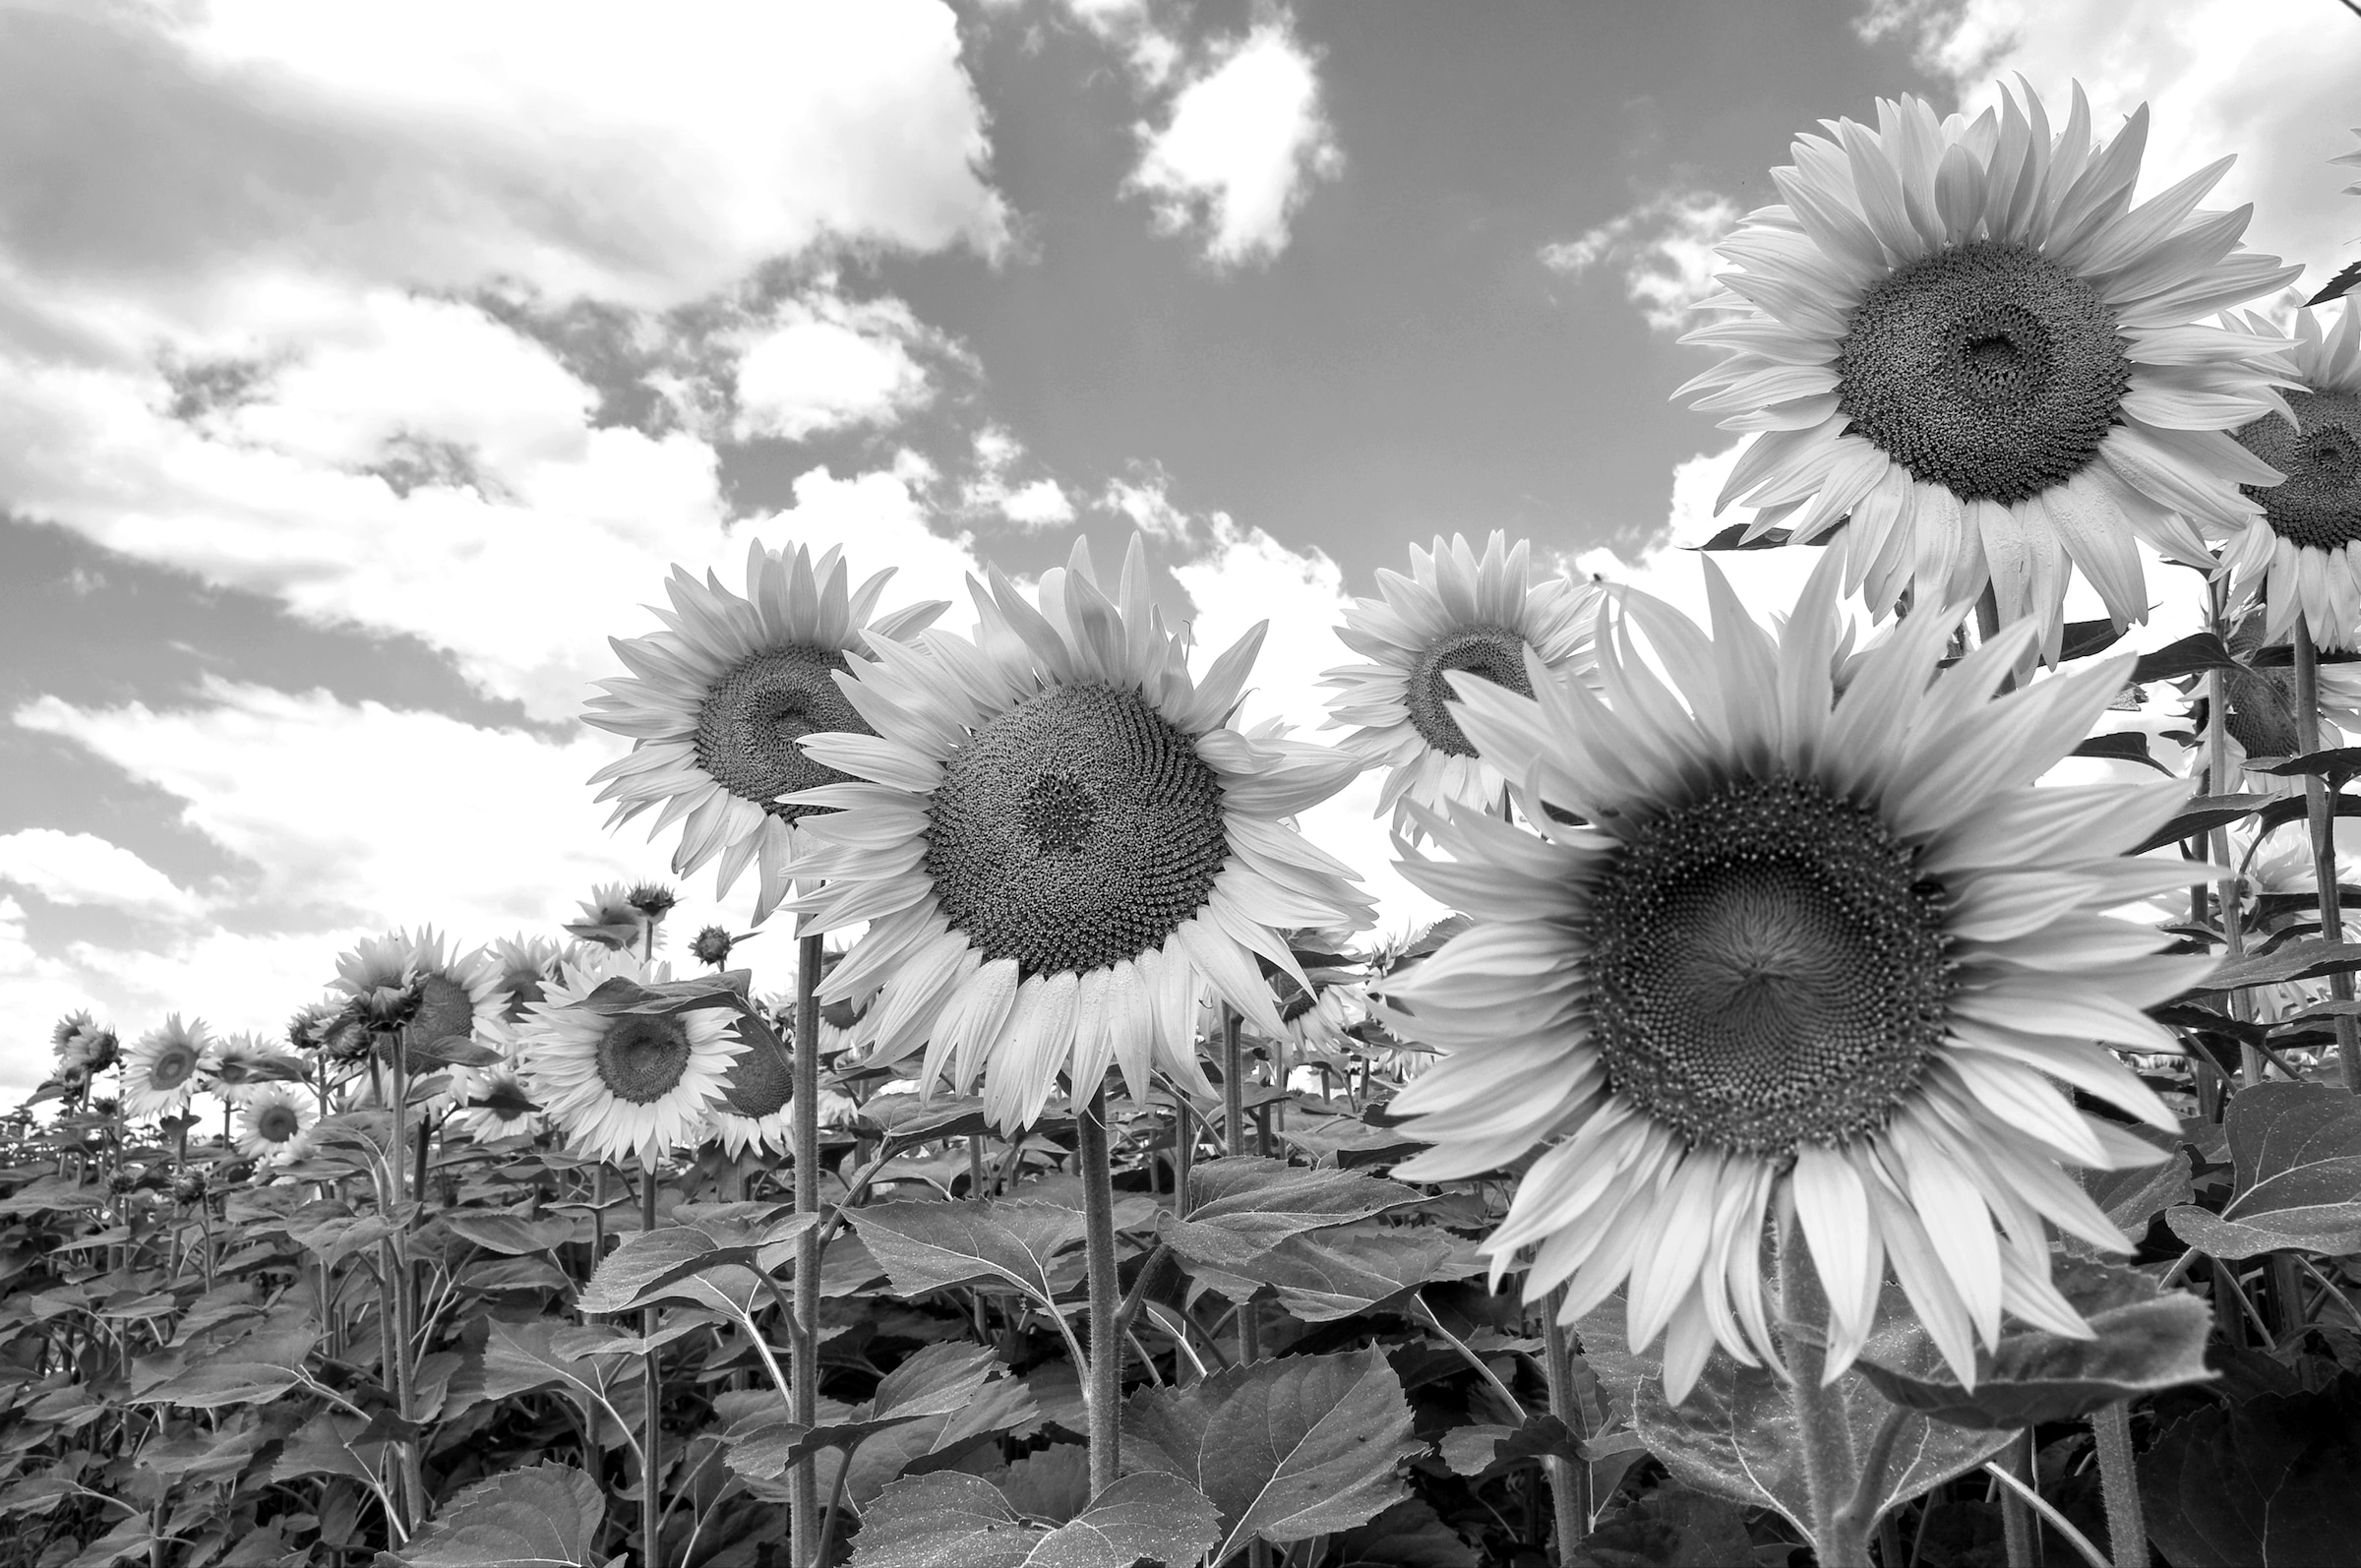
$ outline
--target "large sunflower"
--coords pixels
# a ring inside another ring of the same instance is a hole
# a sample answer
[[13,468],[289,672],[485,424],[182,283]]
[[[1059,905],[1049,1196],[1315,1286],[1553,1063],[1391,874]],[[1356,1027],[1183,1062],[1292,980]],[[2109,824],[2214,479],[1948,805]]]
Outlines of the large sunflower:
[[1336,633],[1349,647],[1373,662],[1325,671],[1331,726],[1359,725],[1341,744],[1388,769],[1377,814],[1395,813],[1397,826],[1417,829],[1402,808],[1408,803],[1435,809],[1447,801],[1487,807],[1500,801],[1503,782],[1498,768],[1480,754],[1453,717],[1448,673],[1466,671],[1516,692],[1530,691],[1524,661],[1529,648],[1552,672],[1587,662],[1598,586],[1557,578],[1536,585],[1531,580],[1529,544],[1521,540],[1511,549],[1495,530],[1480,560],[1463,535],[1410,549],[1412,575],[1378,571],[1379,598],[1356,600]]
[[1357,756],[1304,743],[1243,735],[1231,721],[1264,630],[1258,626],[1192,679],[1183,638],[1167,630],[1152,600],[1144,548],[1135,536],[1113,600],[1101,588],[1079,540],[1067,568],[1043,573],[1036,606],[995,570],[988,588],[970,579],[981,622],[973,640],[930,632],[919,650],[890,645],[839,684],[873,734],[831,734],[806,741],[816,759],[854,777],[794,798],[837,813],[805,819],[812,876],[826,885],[798,904],[819,932],[870,922],[868,933],[821,988],[823,998],[874,1001],[875,1061],[895,1061],[926,1041],[923,1082],[983,1080],[987,1114],[1002,1128],[1031,1124],[1064,1071],[1078,1096],[1094,1092],[1112,1061],[1143,1100],[1157,1065],[1209,1094],[1194,1050],[1197,997],[1207,986],[1270,1034],[1282,1029],[1257,954],[1301,982],[1302,975],[1275,928],[1366,923],[1367,905],[1349,884],[1350,870],[1304,841],[1286,819],[1341,789],[1362,766]]
[[655,611],[665,630],[610,643],[634,675],[601,681],[606,694],[592,699],[583,721],[634,739],[633,752],[591,775],[618,804],[610,827],[664,803],[649,838],[688,817],[671,869],[683,876],[720,855],[717,898],[726,893],[750,863],[757,863],[760,881],[755,920],[764,920],[788,890],[797,854],[794,825],[811,809],[782,803],[785,795],[843,777],[808,757],[796,744],[807,733],[863,728],[830,678],[878,642],[911,635],[931,623],[945,605],[933,601],[871,620],[892,571],[880,573],[854,589],[845,565],[832,547],[815,562],[803,546],[790,555],[767,550],[757,540],[750,545],[746,596],[740,597],[709,573],[703,585],[677,567],[665,585],[674,608]]
[[187,1109],[205,1053],[212,1047],[212,1035],[201,1019],[183,1025],[179,1014],[171,1014],[161,1026],[141,1037],[123,1055],[123,1108],[126,1115],[143,1119],[180,1115]]
[[670,981],[670,965],[644,966],[629,952],[603,952],[580,963],[570,962],[517,1028],[525,1088],[579,1152],[607,1162],[647,1164],[701,1138],[709,1112],[722,1100],[733,1061],[747,1049],[718,1010],[703,1009],[663,1016],[633,1014],[606,1016],[579,1005],[602,982],[619,976],[643,984]]
[[[2262,511],[2225,552],[2237,588],[2267,600],[2266,641],[2288,639],[2300,612],[2317,646],[2340,649],[2361,647],[2361,306],[2348,296],[2336,327],[2325,331],[2315,310],[2298,310],[2294,335],[2282,341],[2304,390],[2289,393],[2287,409],[2239,428],[2236,441],[2286,478],[2273,486],[2248,488]],[[2268,322],[2250,315],[2244,325],[2258,336],[2273,332]]]
[[2301,270],[2236,248],[2251,211],[2206,212],[2196,207],[2230,164],[2226,157],[2135,208],[2130,204],[2149,124],[2144,104],[2111,142],[2093,146],[2089,107],[2078,86],[2069,122],[2056,136],[2031,90],[1971,122],[1910,97],[1879,101],[1876,129],[1846,119],[1791,145],[1795,164],[1771,171],[1786,203],[1758,210],[1718,249],[1741,268],[1704,307],[1731,313],[1684,338],[1727,349],[1730,357],[1676,392],[1754,437],[1719,498],[1757,506],[1756,532],[1784,522],[1804,542],[1849,519],[1840,539],[1848,593],[1867,582],[1869,605],[1882,616],[1908,586],[1920,602],[1965,602],[1991,584],[2003,619],[2035,618],[2045,658],[2058,656],[2070,571],[2086,572],[2117,625],[2146,619],[2145,576],[2135,540],[2196,565],[2210,565],[2203,532],[2235,533],[2261,509],[2237,488],[2278,477],[2226,432],[2282,407],[2288,368],[2268,337],[2199,324],[2202,317],[2281,286]]
[[[1536,834],[1465,811],[1431,824],[1450,861],[1413,861],[1405,874],[1475,923],[1387,990],[1395,1027],[1447,1053],[1391,1104],[1433,1148],[1399,1168],[1412,1180],[1497,1170],[1546,1142],[1486,1247],[1498,1272],[1538,1244],[1524,1290],[1532,1300],[1564,1282],[1569,1322],[1627,1281],[1630,1342],[1644,1346],[1665,1331],[1666,1392],[1684,1396],[1717,1342],[1747,1364],[1775,1354],[1762,1309],[1759,1245],[1768,1205],[1790,1200],[1831,1302],[1830,1375],[1849,1364],[1867,1333],[1888,1260],[1956,1374],[1973,1380],[1975,1340],[1995,1344],[2005,1309],[2058,1334],[2088,1333],[2050,1279],[2045,1222],[2118,1251],[2125,1239],[2057,1162],[2115,1169],[2161,1159],[2155,1147],[2074,1109],[2061,1081],[2170,1130],[2179,1122],[2097,1040],[2172,1052],[2174,1039],[2141,1010],[2193,982],[2210,958],[2151,956],[2164,937],[2103,912],[2188,881],[2188,864],[2121,857],[2187,798],[2186,783],[2035,788],[2032,782],[2082,739],[2127,679],[2129,656],[1991,697],[2037,633],[2020,622],[1936,677],[1959,607],[1924,606],[1861,657],[1842,696],[1831,686],[1840,562],[1822,562],[1776,644],[1708,564],[1714,635],[1640,593],[1601,647],[1605,702],[1575,683],[1537,679],[1536,698],[1463,682],[1461,721],[1505,766]],[[1635,623],[1673,678],[1667,688],[1632,650]]]

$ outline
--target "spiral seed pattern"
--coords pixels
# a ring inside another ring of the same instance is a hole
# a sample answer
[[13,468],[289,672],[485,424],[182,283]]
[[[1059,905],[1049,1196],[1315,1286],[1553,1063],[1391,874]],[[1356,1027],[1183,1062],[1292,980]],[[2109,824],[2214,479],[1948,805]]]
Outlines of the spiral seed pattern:
[[1417,660],[1407,682],[1406,702],[1412,724],[1430,746],[1450,755],[1473,756],[1479,754],[1452,716],[1448,704],[1458,699],[1444,676],[1451,671],[1468,671],[1521,695],[1531,696],[1534,693],[1524,665],[1525,639],[1516,632],[1497,626],[1483,625],[1459,630],[1433,642]]
[[929,803],[930,830],[925,866],[945,918],[990,960],[1014,958],[1025,976],[1105,968],[1156,946],[1203,906],[1229,854],[1220,782],[1191,741],[1155,711],[1139,693],[1095,684],[1052,687],[990,720],[954,756]]
[[873,733],[830,678],[849,667],[842,651],[802,645],[753,654],[724,673],[710,688],[700,708],[693,749],[699,766],[729,791],[789,821],[818,809],[778,804],[778,796],[846,780],[848,776],[808,756],[797,743],[809,734],[838,731]]
[[676,1018],[627,1014],[613,1018],[596,1046],[595,1058],[601,1080],[616,1097],[640,1106],[656,1102],[678,1085],[693,1055],[692,1043],[685,1027]]
[[2262,504],[2269,523],[2276,533],[2297,546],[2332,551],[2361,538],[2361,393],[2340,391],[2310,392],[2289,391],[2285,394],[2300,423],[2293,427],[2274,414],[2238,429],[2234,437],[2247,449],[2288,476],[2282,484],[2270,487],[2244,486],[2245,493]]
[[1771,1156],[1882,1127],[1943,1041],[1949,985],[1940,887],[1913,874],[1913,855],[1869,812],[1805,779],[1736,778],[1647,825],[1623,849],[1596,890],[1590,919],[1596,1034],[1612,1087],[1702,1145]]
[[1896,271],[1870,290],[1855,310],[1839,349],[1839,402],[1854,432],[1868,439],[1921,482],[1941,485],[1964,499],[2019,503],[2069,479],[2096,457],[2129,386],[2130,369],[2115,318],[2093,286],[2038,252],[2013,244],[1980,241],[1945,248]]

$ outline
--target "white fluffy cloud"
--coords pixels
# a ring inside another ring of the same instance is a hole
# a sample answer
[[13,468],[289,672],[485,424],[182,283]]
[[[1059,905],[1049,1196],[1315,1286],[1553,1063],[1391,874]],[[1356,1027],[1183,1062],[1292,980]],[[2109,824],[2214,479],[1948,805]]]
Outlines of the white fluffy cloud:
[[[1922,64],[1953,81],[1962,107],[1971,114],[1996,101],[2003,74],[2023,72],[2059,118],[2077,79],[2090,95],[2095,125],[2109,133],[2131,109],[2146,100],[2153,114],[2141,193],[2155,191],[2229,152],[2240,159],[2208,201],[2210,207],[2257,206],[2247,244],[2305,264],[2307,292],[2352,260],[2361,218],[2337,194],[2345,182],[2328,161],[2347,150],[2361,66],[2361,22],[2330,5],[2258,6],[2247,0],[2187,0],[2171,5],[2127,6],[2096,0],[1875,0],[1861,19],[1865,32],[1903,31],[1912,38]],[[1864,118],[1866,103],[1843,111]]]
[[737,435],[802,440],[818,432],[865,424],[886,424],[929,400],[934,390],[912,347],[933,338],[901,301],[889,299],[850,302],[823,291],[783,302],[767,325],[752,336],[736,368]]
[[1735,202],[1704,191],[1665,191],[1570,240],[1544,245],[1539,258],[1550,270],[1576,280],[1597,270],[1618,274],[1628,296],[1654,330],[1667,333],[1686,330],[1690,308],[1714,289],[1713,274],[1723,265],[1712,249],[1741,215]]
[[1161,229],[1198,235],[1207,262],[1224,267],[1271,261],[1287,246],[1292,219],[1316,182],[1340,177],[1344,155],[1323,113],[1316,58],[1299,39],[1283,15],[1216,47],[1202,66],[1190,73],[1171,101],[1163,125],[1138,127],[1143,152],[1128,184],[1151,200]]
[[131,851],[95,835],[33,827],[0,836],[0,883],[14,883],[54,903],[111,908],[152,917],[183,920],[197,911],[199,899]]
[[1022,444],[1002,426],[988,424],[976,433],[972,442],[973,472],[960,488],[960,504],[965,514],[1027,530],[1048,530],[1073,522],[1077,513],[1072,499],[1056,478],[1045,475],[1023,480],[1017,476],[1027,457]]

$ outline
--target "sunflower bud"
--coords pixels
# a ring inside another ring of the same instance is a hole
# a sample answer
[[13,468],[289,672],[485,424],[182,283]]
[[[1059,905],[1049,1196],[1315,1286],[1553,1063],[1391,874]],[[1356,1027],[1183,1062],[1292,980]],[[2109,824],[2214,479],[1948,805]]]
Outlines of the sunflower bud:
[[202,1169],[188,1168],[179,1172],[172,1180],[171,1191],[176,1202],[183,1205],[197,1204],[207,1196],[210,1187],[206,1174]]
[[691,953],[699,961],[718,969],[725,965],[734,942],[726,928],[716,925],[708,925],[697,932],[691,944]]

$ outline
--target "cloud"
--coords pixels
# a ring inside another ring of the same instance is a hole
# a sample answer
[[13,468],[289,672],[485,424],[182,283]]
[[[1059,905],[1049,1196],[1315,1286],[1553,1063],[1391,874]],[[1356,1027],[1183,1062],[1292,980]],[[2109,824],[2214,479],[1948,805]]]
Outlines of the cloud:
[[1706,191],[1665,191],[1570,240],[1544,245],[1539,257],[1549,270],[1576,280],[1597,270],[1620,275],[1628,297],[1654,331],[1676,333],[1687,329],[1690,308],[1714,289],[1713,274],[1723,264],[1712,247],[1733,227],[1741,212],[1735,202]]
[[750,340],[736,366],[737,439],[760,436],[800,441],[817,433],[865,424],[885,425],[927,402],[935,391],[911,347],[934,341],[904,303],[894,299],[849,302],[824,291],[783,301],[764,328]]
[[159,328],[218,327],[253,318],[282,276],[464,289],[498,273],[541,292],[661,308],[709,294],[769,259],[834,237],[928,249],[963,242],[994,251],[1005,240],[1006,212],[981,172],[989,151],[951,8],[931,0],[756,8],[699,0],[668,8],[659,28],[631,10],[532,0],[488,9],[454,0],[319,8],[293,0],[222,0],[204,6],[30,7],[0,13],[0,229],[23,311],[47,323],[52,340],[135,355]]
[[1111,479],[1096,500],[1101,509],[1120,514],[1148,535],[1174,541],[1185,540],[1190,528],[1190,517],[1170,500],[1171,479],[1159,462],[1133,462],[1125,475]]
[[1055,478],[1043,476],[1020,482],[1014,477],[1026,454],[1023,446],[1005,427],[989,423],[975,433],[972,443],[973,472],[960,489],[960,505],[965,514],[1028,530],[1046,530],[1071,523],[1077,514],[1072,499]]
[[0,835],[0,882],[31,890],[52,903],[107,907],[145,916],[183,919],[197,912],[199,900],[133,852],[91,834],[33,828]]
[[[2351,204],[2336,200],[2343,181],[2329,161],[2347,148],[2355,80],[2361,78],[2361,22],[2331,6],[2257,6],[2245,0],[2189,0],[2170,6],[2124,6],[2092,0],[1879,0],[1863,14],[1864,30],[1907,35],[1922,66],[1950,82],[1960,107],[1971,115],[1996,102],[2003,74],[2024,72],[2060,119],[2078,78],[2091,97],[2094,126],[2108,135],[2143,100],[2153,114],[2140,195],[2151,193],[2229,152],[2240,159],[2208,200],[2213,208],[2256,204],[2247,244],[2307,265],[2307,293],[2353,258],[2355,220]],[[1864,119],[1871,106],[1863,102],[1844,112]]]
[[1220,268],[1268,262],[1286,248],[1293,218],[1316,181],[1340,178],[1345,159],[1322,108],[1316,57],[1298,38],[1284,15],[1217,47],[1173,96],[1164,125],[1137,127],[1143,152],[1126,186],[1149,197],[1160,230],[1197,235],[1206,261]]

